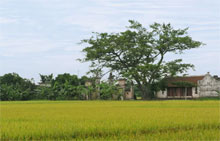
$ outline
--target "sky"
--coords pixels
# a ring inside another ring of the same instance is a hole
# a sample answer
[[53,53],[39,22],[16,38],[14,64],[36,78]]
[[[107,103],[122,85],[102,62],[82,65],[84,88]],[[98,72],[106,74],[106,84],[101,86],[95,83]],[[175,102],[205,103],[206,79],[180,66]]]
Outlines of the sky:
[[188,34],[195,40],[201,41],[206,44],[200,48],[189,50],[181,55],[170,55],[166,56],[167,60],[182,58],[185,63],[191,63],[195,65],[195,71],[190,70],[187,74],[194,75],[202,75],[209,72],[213,75],[220,75],[220,0],[0,0],[0,75],[15,72],[21,76],[29,79],[34,78],[37,83],[39,80],[39,74],[48,74],[52,73],[55,75],[65,73],[75,74],[80,76],[85,75],[89,68],[89,63],[81,63],[76,59],[85,57],[81,51],[86,46],[77,44],[83,39],[86,39],[92,36],[92,32],[117,32],[124,31],[129,24],[127,20],[136,20],[146,27],[155,22],[164,23],[170,23],[175,28],[184,28],[189,27]]

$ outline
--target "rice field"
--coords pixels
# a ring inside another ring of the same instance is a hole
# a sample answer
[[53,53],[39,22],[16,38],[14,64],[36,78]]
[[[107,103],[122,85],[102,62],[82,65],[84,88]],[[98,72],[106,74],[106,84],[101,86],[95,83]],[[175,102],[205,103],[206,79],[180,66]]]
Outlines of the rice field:
[[220,101],[216,100],[199,101],[193,100],[171,100],[169,101],[30,101],[0,102],[0,140],[220,140]]

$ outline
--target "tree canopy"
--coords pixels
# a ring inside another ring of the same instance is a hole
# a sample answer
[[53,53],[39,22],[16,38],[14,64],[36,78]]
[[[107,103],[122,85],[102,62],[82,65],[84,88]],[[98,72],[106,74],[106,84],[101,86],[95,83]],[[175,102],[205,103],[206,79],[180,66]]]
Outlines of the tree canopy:
[[155,23],[149,26],[149,30],[136,21],[130,20],[130,25],[125,31],[117,33],[95,33],[91,38],[82,40],[87,46],[82,50],[86,54],[84,59],[82,60],[83,62],[90,61],[92,69],[101,69],[106,68],[112,71],[117,73],[121,76],[129,79],[135,81],[142,93],[142,98],[147,99],[153,96],[153,86],[161,80],[166,77],[174,76],[185,72],[189,69],[195,66],[191,64],[182,63],[182,59],[178,59],[170,61],[165,61],[165,55],[174,53],[175,54],[180,54],[187,50],[200,47],[203,43],[202,42],[193,40],[187,33],[188,28],[182,29],[175,29],[169,24],[163,24]]
[[26,79],[24,79],[17,74],[15,73],[9,73],[2,76],[0,76],[0,100],[26,100],[30,99],[34,97],[34,92],[35,86],[30,80]]

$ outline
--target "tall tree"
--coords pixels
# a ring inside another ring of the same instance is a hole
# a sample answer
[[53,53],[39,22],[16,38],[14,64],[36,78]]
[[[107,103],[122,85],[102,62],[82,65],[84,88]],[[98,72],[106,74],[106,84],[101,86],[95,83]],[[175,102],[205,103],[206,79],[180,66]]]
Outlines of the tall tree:
[[91,61],[92,63],[91,67],[98,68],[107,68],[114,72],[118,73],[122,76],[130,79],[136,81],[137,84],[142,93],[142,99],[149,99],[152,95],[152,86],[163,78],[167,76],[173,76],[177,74],[186,72],[190,68],[195,67],[191,64],[186,64],[182,63],[182,59],[178,59],[168,62],[165,61],[165,55],[173,53],[177,54],[181,54],[185,50],[187,50],[199,47],[204,44],[200,42],[192,40],[192,39],[187,32],[188,28],[182,29],[175,29],[169,24],[163,24],[155,23],[149,26],[149,31],[138,22],[130,20],[130,25],[126,31],[118,33],[97,33],[89,39],[82,40],[82,43],[86,43],[88,46],[82,50],[86,55],[82,62]]

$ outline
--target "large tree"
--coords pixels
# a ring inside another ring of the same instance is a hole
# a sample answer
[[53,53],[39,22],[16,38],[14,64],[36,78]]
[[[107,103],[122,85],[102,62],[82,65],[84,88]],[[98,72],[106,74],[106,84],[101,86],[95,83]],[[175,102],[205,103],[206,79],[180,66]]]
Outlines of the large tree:
[[142,93],[142,99],[149,99],[152,95],[152,86],[159,81],[165,77],[172,76],[186,72],[190,68],[195,67],[191,64],[186,64],[182,63],[182,59],[177,59],[169,62],[165,61],[165,55],[172,55],[172,53],[177,54],[181,54],[185,50],[187,50],[199,47],[204,43],[200,43],[202,42],[192,40],[192,39],[187,32],[188,28],[182,29],[175,29],[169,24],[163,24],[155,23],[149,26],[149,29],[145,28],[138,22],[130,20],[130,25],[126,31],[118,33],[97,33],[89,39],[82,40],[82,43],[86,43],[87,47],[82,50],[86,55],[82,61],[92,61],[91,67],[98,69],[103,68],[107,68],[111,71],[119,73],[123,77],[129,78],[130,80],[134,80],[137,84]]

